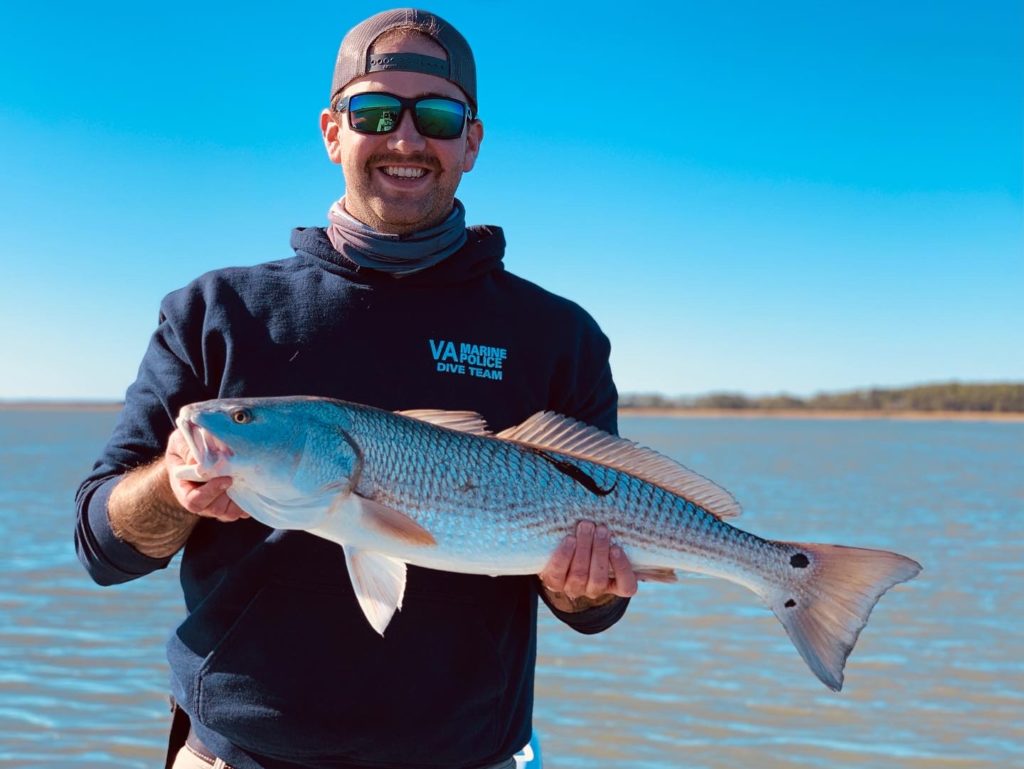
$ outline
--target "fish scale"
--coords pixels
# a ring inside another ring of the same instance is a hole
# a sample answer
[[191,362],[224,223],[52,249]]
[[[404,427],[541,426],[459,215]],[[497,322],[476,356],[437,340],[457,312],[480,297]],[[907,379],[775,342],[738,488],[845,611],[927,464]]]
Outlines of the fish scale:
[[812,671],[830,688],[841,689],[846,661],[878,598],[892,586],[917,576],[921,566],[905,556],[880,550],[764,539],[724,521],[740,510],[729,492],[667,458],[625,440],[555,414],[542,413],[497,435],[488,434],[479,416],[465,412],[420,411],[397,414],[357,404],[313,398],[211,400],[184,407],[177,422],[199,464],[186,467],[180,475],[195,480],[229,474],[234,480],[227,492],[242,509],[267,526],[304,530],[342,545],[357,600],[371,625],[382,635],[405,594],[406,564],[457,572],[496,575],[539,574],[563,538],[583,519],[606,525],[640,578],[674,582],[676,570],[704,573],[739,583],[757,594],[777,616]]
[[[589,519],[607,526],[634,563],[663,564],[721,576],[721,570],[708,571],[721,559],[727,564],[755,569],[761,561],[770,564],[780,560],[764,556],[771,544],[727,524],[694,503],[630,475],[552,451],[547,453],[581,468],[600,487],[614,489],[605,499],[594,494],[538,456],[523,452],[517,445],[457,432],[446,435],[426,423],[394,419],[385,432],[373,430],[374,412],[364,412],[352,431],[368,437],[361,442],[365,462],[357,493],[382,501],[404,513],[453,548],[453,555],[479,552],[482,531],[492,535],[482,546],[493,547],[491,561],[497,573],[538,572],[562,537],[573,531],[578,520]],[[523,528],[542,531],[548,539],[535,547],[536,557],[524,561],[525,552],[508,549],[526,538],[516,536]],[[462,491],[458,478],[479,481],[468,493]],[[518,487],[531,487],[542,493],[525,497],[515,492]],[[492,526],[480,526],[481,516],[490,516]]]
[[[575,483],[543,462],[498,442],[458,433],[442,436],[428,425],[411,422],[402,425],[404,432],[389,432],[364,442],[364,466],[357,492],[386,503],[407,514],[438,537],[462,547],[485,531],[493,534],[497,544],[510,544],[521,527],[541,528],[559,538],[569,531],[577,518],[568,511],[594,505],[574,488]],[[531,486],[545,492],[528,503],[515,491],[522,486]],[[477,525],[482,515],[500,524],[484,528]],[[355,430],[367,430],[368,425],[358,425]],[[550,554],[551,547],[545,547],[542,554]],[[471,488],[464,488],[466,480],[472,484]],[[493,551],[499,559],[503,551]]]
[[[756,575],[760,567],[782,562],[768,542],[725,523],[692,502],[628,474],[552,451],[548,454],[578,466],[600,487],[614,489],[606,498],[598,497],[539,457],[522,451],[518,446],[478,436],[455,433],[447,435],[420,421],[396,420],[380,435],[364,420],[356,423],[352,431],[369,437],[362,443],[365,463],[358,493],[384,502],[409,516],[451,549],[452,556],[470,556],[486,549],[494,574],[534,573],[540,570],[562,537],[573,531],[578,520],[589,519],[606,526],[634,564],[663,565],[720,576]],[[452,469],[480,482],[467,495],[453,481]],[[516,487],[531,487],[543,493],[524,498],[515,493]],[[490,516],[492,526],[480,526],[481,516]],[[530,551],[513,548],[532,540]],[[539,531],[547,538],[526,537]]]

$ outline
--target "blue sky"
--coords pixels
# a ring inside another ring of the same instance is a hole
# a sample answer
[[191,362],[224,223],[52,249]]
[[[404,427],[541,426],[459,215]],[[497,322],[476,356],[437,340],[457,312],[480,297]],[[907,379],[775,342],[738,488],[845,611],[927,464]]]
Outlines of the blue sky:
[[[1024,196],[1023,185],[1024,6],[1019,2],[688,2],[621,4],[437,2],[427,6],[458,26],[475,47],[486,135],[479,163],[460,188],[469,222],[503,225],[509,244],[506,267],[586,306],[613,341],[613,369],[621,390],[692,394],[716,390],[796,393],[946,380],[1024,380]],[[347,28],[388,3],[94,3],[0,3],[0,397],[119,398],[134,376],[164,294],[210,268],[287,257],[290,228],[324,223],[327,206],[344,192],[339,169],[327,161],[317,129],[338,44]]]

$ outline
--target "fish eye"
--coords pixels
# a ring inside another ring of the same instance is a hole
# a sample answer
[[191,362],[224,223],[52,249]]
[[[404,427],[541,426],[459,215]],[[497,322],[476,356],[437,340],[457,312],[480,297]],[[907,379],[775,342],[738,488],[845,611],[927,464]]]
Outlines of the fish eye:
[[238,424],[247,424],[251,422],[253,418],[252,414],[248,409],[241,408],[232,412],[231,417],[234,422]]

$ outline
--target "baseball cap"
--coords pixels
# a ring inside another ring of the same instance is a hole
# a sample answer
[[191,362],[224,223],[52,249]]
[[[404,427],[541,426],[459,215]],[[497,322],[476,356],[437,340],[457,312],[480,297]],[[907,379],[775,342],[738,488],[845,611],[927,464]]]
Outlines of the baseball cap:
[[[382,12],[371,17],[352,28],[343,39],[337,58],[332,82],[331,101],[352,80],[373,72],[392,70],[418,72],[439,76],[457,85],[467,96],[474,114],[478,112],[477,105],[475,61],[468,42],[453,26],[435,14],[417,9],[406,8]],[[429,37],[447,52],[447,61],[436,57],[413,53],[372,54],[370,50],[374,42],[384,33],[395,29],[413,29]]]

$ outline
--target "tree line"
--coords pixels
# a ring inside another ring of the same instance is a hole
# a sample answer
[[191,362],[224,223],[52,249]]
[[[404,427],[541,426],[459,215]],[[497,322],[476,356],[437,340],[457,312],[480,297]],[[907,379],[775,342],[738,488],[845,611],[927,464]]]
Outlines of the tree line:
[[620,408],[717,409],[884,411],[964,411],[1005,413],[1024,412],[1024,383],[1000,383],[970,384],[952,382],[897,388],[871,388],[832,393],[820,393],[805,398],[784,394],[753,396],[727,392],[716,392],[703,395],[674,397],[648,393],[627,393],[620,396]]

